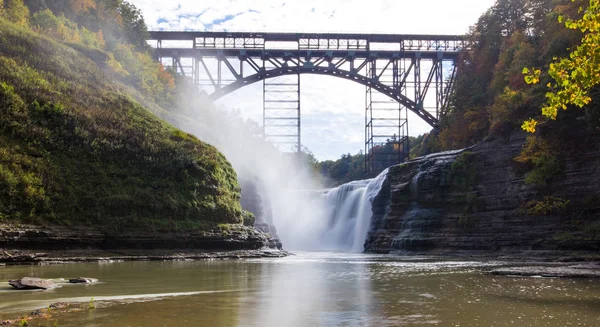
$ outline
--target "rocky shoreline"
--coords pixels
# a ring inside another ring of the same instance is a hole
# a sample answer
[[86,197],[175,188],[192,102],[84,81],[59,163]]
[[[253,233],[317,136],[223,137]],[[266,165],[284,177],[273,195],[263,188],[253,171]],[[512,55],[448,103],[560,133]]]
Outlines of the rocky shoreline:
[[269,234],[250,227],[238,225],[229,225],[220,229],[207,231],[155,232],[133,231],[117,233],[109,233],[93,228],[54,226],[14,225],[0,224],[0,265],[16,265],[111,261],[141,261],[191,260],[224,259],[265,258],[288,256],[288,252],[284,251],[279,240],[272,238]]
[[209,260],[242,259],[269,258],[276,258],[288,256],[290,253],[283,250],[265,248],[267,249],[249,250],[215,251],[171,250],[110,250],[112,251],[88,249],[90,250],[67,250],[61,251],[39,252],[27,250],[4,250],[0,249],[0,266],[19,265],[37,265],[54,264],[100,262],[152,261]]
[[58,302],[50,305],[46,308],[41,308],[33,311],[28,315],[20,316],[13,318],[4,320],[0,320],[0,326],[29,326],[34,320],[39,321],[48,321],[58,315],[69,313],[80,312],[87,310],[92,310],[96,308],[95,303],[92,309],[88,303],[87,307],[83,304],[78,304]]

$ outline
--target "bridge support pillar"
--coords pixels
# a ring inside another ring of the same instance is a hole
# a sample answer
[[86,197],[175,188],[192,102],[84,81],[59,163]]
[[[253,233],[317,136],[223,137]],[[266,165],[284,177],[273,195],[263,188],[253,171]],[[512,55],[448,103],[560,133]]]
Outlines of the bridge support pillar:
[[284,152],[301,152],[302,148],[301,141],[301,111],[300,74],[294,75],[287,75],[263,80],[263,133],[265,138],[273,143]]
[[[408,109],[404,106],[374,89],[371,85],[367,85],[365,96],[365,173],[367,177],[372,177],[386,168],[404,162],[409,156],[408,120]],[[392,83],[401,93],[406,94],[406,86],[397,82],[399,78],[405,71],[404,60],[392,60],[385,67],[378,70],[375,61],[367,65],[367,74],[370,78],[377,77],[384,83]],[[392,69],[386,68],[392,65]]]

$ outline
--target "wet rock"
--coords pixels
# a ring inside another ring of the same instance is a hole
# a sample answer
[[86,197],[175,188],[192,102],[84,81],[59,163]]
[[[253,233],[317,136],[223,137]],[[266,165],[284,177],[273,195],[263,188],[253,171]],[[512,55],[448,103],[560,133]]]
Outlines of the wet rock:
[[260,181],[256,180],[246,180],[241,182],[241,189],[242,189],[240,201],[243,209],[253,213],[255,217],[254,226],[257,230],[271,235],[273,240],[269,243],[269,247],[272,248],[282,249],[282,245],[277,234],[277,231],[274,225],[271,205],[268,197],[265,196],[264,187]]
[[[79,251],[83,253],[89,250],[102,251],[112,251],[126,249],[147,251],[181,249],[200,251],[222,251],[259,250],[265,248],[277,249],[281,247],[281,243],[269,233],[263,232],[253,227],[233,225],[227,230],[165,232],[155,231],[129,230],[118,233],[105,233],[97,229],[89,227],[36,226],[32,225],[12,225],[0,223],[0,263],[15,264],[41,263],[51,261],[48,254],[55,257],[56,253]],[[43,248],[47,252],[41,253],[35,251]]]
[[14,287],[14,288],[23,290],[34,289],[50,289],[60,287],[60,286],[52,281],[39,278],[29,277],[24,277],[19,280],[10,280],[8,284]]
[[[36,262],[20,263],[12,263],[15,264],[55,264],[74,263],[97,262],[114,262],[137,261],[183,261],[196,260],[229,259],[234,258],[247,259],[269,257],[275,258],[288,256],[292,253],[274,248],[265,247],[255,250],[215,251],[209,251],[182,249],[175,250],[159,249],[146,250],[142,249],[124,249],[112,252],[89,249],[83,250],[61,251],[50,252],[48,257],[43,258]],[[68,280],[60,279],[54,279],[53,281],[59,284],[68,283]]]
[[69,283],[76,284],[88,284],[97,283],[99,279],[83,277],[80,277],[78,278],[69,279]]
[[19,251],[15,251],[9,252],[4,250],[0,252],[0,262],[7,263],[31,262],[39,261],[41,257],[42,259],[48,255],[45,253],[22,253]]
[[569,266],[565,267],[553,267],[536,266],[532,267],[513,267],[501,268],[493,270],[490,273],[494,275],[509,276],[540,277],[571,278],[600,278],[600,269],[591,269],[588,267]]
[[40,317],[45,315],[44,310],[42,309],[38,309],[33,311],[29,314],[29,316],[34,317]]
[[52,309],[58,309],[56,310],[68,308],[70,305],[70,303],[64,302],[58,302],[50,304],[49,308]]

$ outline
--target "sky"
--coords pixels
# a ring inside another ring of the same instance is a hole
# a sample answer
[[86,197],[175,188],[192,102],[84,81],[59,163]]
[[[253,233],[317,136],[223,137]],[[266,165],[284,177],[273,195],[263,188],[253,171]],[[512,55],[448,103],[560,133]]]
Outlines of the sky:
[[[195,0],[128,0],[141,9],[150,30],[176,30],[274,32],[316,32],[410,34],[466,34],[482,13],[492,6],[495,0],[293,0],[219,0],[215,1]],[[350,81],[326,76],[301,75],[302,143],[320,160],[336,159],[347,153],[355,154],[364,149],[364,137],[365,87]],[[237,90],[215,103],[222,110],[238,109],[243,117],[262,123],[262,83],[256,83]],[[409,135],[416,136],[427,132],[432,128],[414,114],[409,114]]]

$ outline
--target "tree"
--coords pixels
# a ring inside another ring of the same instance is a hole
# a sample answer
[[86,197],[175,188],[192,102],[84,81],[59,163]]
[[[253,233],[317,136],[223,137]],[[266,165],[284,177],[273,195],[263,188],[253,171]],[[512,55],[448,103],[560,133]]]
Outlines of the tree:
[[547,32],[547,24],[548,20],[547,17],[551,14],[554,7],[555,0],[528,0],[528,5],[530,13],[531,19],[529,26],[529,31],[531,35],[539,37],[543,37]]
[[527,5],[525,0],[498,0],[493,8],[494,15],[498,17],[503,29],[502,31],[504,35],[509,36],[516,31],[525,29],[527,25],[526,17],[527,9]]
[[136,46],[137,49],[143,50],[147,50],[149,46],[146,41],[149,37],[147,26],[142,15],[141,10],[126,1],[122,1],[119,5],[118,10],[121,16],[123,28],[125,34],[125,38],[131,43]]
[[69,0],[69,6],[74,15],[82,15],[88,13],[89,10],[92,9],[96,8],[96,4],[95,0]]
[[47,9],[46,10],[40,11],[36,13],[32,16],[31,23],[32,27],[37,28],[44,31],[52,33],[56,31],[59,27],[60,23],[59,19],[53,14],[51,10]]
[[[585,10],[583,17],[577,20],[569,19],[559,16],[559,22],[563,22],[568,29],[579,30],[584,34],[580,44],[571,52],[567,58],[557,59],[549,67],[548,74],[555,81],[548,84],[550,91],[546,95],[547,101],[542,109],[542,115],[548,119],[555,120],[560,109],[566,110],[571,104],[581,108],[591,102],[590,90],[600,82],[600,0],[590,0],[589,6]],[[536,84],[540,82],[541,70],[523,68],[525,79],[528,84]],[[532,118],[523,123],[522,129],[534,133],[538,122]]]
[[18,25],[23,26],[27,26],[28,23],[29,13],[28,7],[24,5],[23,0],[7,0],[5,6],[4,12],[4,16],[10,21]]

